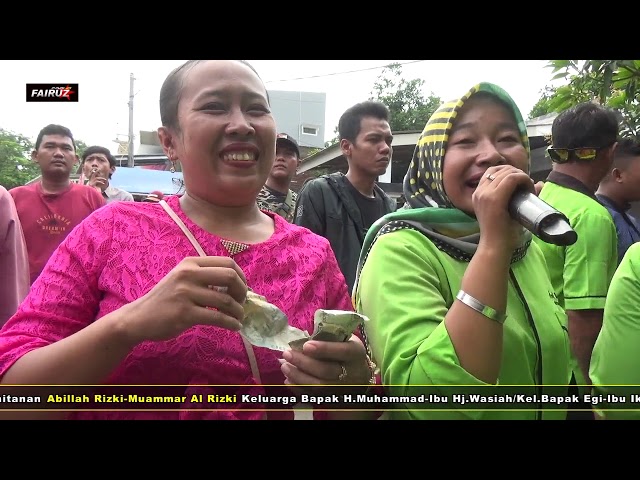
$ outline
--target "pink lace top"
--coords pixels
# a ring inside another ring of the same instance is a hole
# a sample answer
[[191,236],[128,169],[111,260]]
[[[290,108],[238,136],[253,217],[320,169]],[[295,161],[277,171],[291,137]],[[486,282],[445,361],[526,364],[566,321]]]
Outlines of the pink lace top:
[[[145,294],[185,257],[198,255],[188,239],[158,203],[115,202],[96,211],[71,232],[52,257],[18,311],[0,331],[0,377],[18,359],[29,351],[52,343],[71,335],[96,320]],[[233,256],[246,275],[249,287],[261,294],[287,314],[291,325],[312,333],[314,312],[319,308],[353,310],[345,281],[327,240],[301,227],[290,224],[277,215],[269,214],[275,221],[275,233],[266,241]],[[103,383],[143,385],[153,384],[176,385],[255,384],[242,340],[238,333],[211,326],[195,326],[170,341],[144,342],[136,347]],[[242,419],[261,418],[262,412],[241,410],[215,412],[117,412],[75,412],[69,417],[79,419],[177,419],[181,418]],[[191,221],[180,209],[178,197],[169,197],[167,202],[183,221],[209,256],[229,255],[219,238],[206,232]],[[284,380],[279,364],[280,352],[254,347],[263,385],[283,384]],[[268,412],[268,418],[294,418],[291,410],[283,412]],[[237,393],[266,394],[260,385]],[[185,394],[202,393],[202,387],[185,387]],[[214,387],[204,387],[208,394],[215,394]]]

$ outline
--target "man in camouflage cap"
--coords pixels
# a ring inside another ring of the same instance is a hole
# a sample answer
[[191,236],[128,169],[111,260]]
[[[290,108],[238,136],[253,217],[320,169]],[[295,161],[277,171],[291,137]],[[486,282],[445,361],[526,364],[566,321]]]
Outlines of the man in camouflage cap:
[[297,142],[289,135],[283,133],[277,135],[276,150],[276,157],[271,171],[266,183],[258,195],[257,199],[258,207],[263,210],[267,210],[276,213],[292,223],[297,198],[297,194],[289,188],[291,181],[295,175],[300,162],[300,152]]

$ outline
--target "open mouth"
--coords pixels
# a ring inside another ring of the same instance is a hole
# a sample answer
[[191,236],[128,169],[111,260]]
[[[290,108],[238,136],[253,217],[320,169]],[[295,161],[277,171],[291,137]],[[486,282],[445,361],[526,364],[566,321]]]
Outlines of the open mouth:
[[256,162],[256,157],[254,152],[246,152],[238,152],[228,153],[223,155],[223,160],[227,162]]
[[466,186],[472,189],[476,189],[477,188],[485,173],[486,172],[479,172],[481,173],[476,173],[471,176],[470,175],[465,183]]
[[254,168],[257,164],[258,156],[257,152],[251,151],[234,151],[225,153],[221,156],[223,163],[231,167],[239,169],[250,169]]

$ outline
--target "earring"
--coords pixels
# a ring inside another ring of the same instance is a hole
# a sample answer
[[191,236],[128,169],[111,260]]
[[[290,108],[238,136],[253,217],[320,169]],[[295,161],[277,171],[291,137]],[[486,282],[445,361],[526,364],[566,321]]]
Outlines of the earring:
[[167,155],[169,160],[171,163],[170,169],[168,170],[172,173],[175,173],[176,171],[175,164],[177,159],[175,158],[174,157],[173,151],[169,150],[168,155]]

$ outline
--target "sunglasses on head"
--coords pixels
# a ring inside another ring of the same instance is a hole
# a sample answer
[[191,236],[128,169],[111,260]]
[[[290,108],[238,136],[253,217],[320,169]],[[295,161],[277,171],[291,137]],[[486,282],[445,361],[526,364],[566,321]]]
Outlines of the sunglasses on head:
[[598,152],[603,149],[608,147],[609,145],[602,147],[590,147],[568,148],[555,148],[551,146],[547,147],[547,154],[555,163],[564,163],[568,161],[572,155],[579,160],[592,160],[596,157]]

